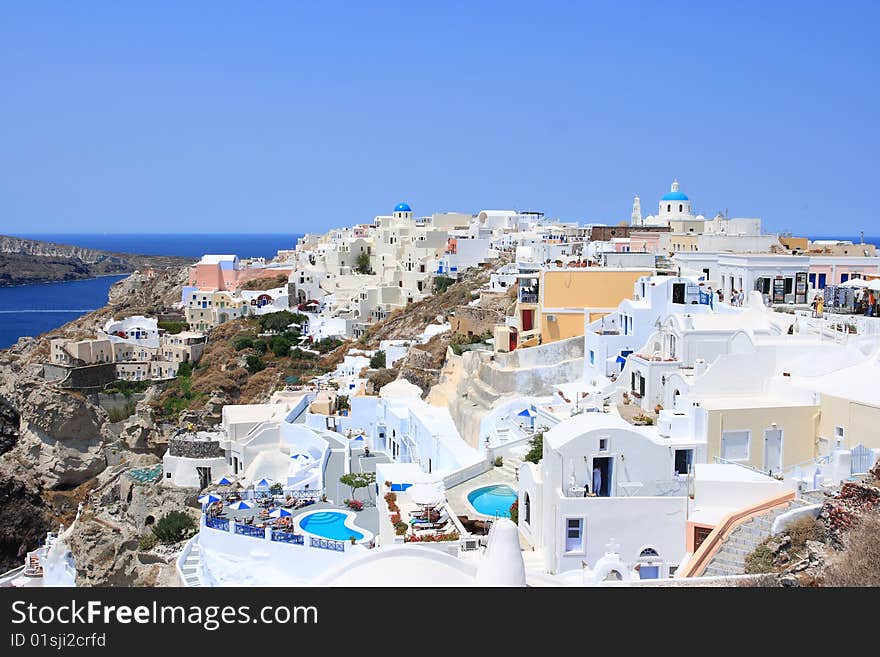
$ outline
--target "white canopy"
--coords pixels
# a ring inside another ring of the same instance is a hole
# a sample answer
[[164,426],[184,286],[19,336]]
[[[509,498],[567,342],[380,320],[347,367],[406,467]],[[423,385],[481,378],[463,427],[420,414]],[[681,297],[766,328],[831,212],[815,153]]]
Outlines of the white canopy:
[[418,483],[407,488],[406,493],[414,503],[421,505],[436,505],[445,502],[445,494],[434,485],[422,483]]
[[866,287],[871,290],[876,291],[880,291],[880,279],[875,279],[870,281],[869,281]]
[[841,287],[864,288],[869,286],[870,282],[863,279],[850,279],[840,284]]

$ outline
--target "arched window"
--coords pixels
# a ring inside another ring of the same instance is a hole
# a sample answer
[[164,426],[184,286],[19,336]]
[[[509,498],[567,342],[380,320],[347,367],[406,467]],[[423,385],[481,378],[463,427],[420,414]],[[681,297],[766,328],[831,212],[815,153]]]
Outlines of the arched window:
[[671,212],[671,204],[668,204],[667,207],[667,212]]
[[660,576],[660,570],[662,563],[656,550],[652,548],[646,548],[641,551],[638,562],[639,579],[658,579]]
[[530,509],[531,507],[529,494],[525,492],[524,505],[524,519],[525,523],[530,524]]
[[682,212],[683,210],[683,204],[679,204],[679,212]]

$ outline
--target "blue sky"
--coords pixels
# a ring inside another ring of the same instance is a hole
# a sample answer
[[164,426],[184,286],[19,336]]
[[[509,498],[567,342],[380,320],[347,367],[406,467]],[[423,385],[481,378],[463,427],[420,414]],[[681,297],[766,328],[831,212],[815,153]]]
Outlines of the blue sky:
[[628,219],[634,193],[650,213],[675,176],[700,212],[763,217],[767,228],[807,235],[872,233],[878,166],[879,48],[875,33],[880,3],[872,2],[527,2],[173,3],[3,3],[0,9],[0,232],[304,232],[369,220],[406,199],[417,213],[492,208],[538,209],[561,219],[613,223]]

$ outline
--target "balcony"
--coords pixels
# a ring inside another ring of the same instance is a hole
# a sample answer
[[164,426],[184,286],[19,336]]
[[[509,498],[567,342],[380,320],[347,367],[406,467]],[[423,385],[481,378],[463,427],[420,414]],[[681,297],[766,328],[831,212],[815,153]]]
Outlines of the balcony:
[[538,292],[531,292],[521,291],[519,295],[519,299],[521,303],[538,303]]

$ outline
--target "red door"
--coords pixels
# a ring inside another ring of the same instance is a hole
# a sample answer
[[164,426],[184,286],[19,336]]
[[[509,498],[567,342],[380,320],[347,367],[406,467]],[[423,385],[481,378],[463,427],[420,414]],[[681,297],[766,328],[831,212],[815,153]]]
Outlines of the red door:
[[525,332],[532,330],[533,326],[533,318],[534,310],[528,309],[530,310],[522,310],[522,330]]
[[509,335],[509,351],[515,351],[517,344],[517,332],[511,331]]

